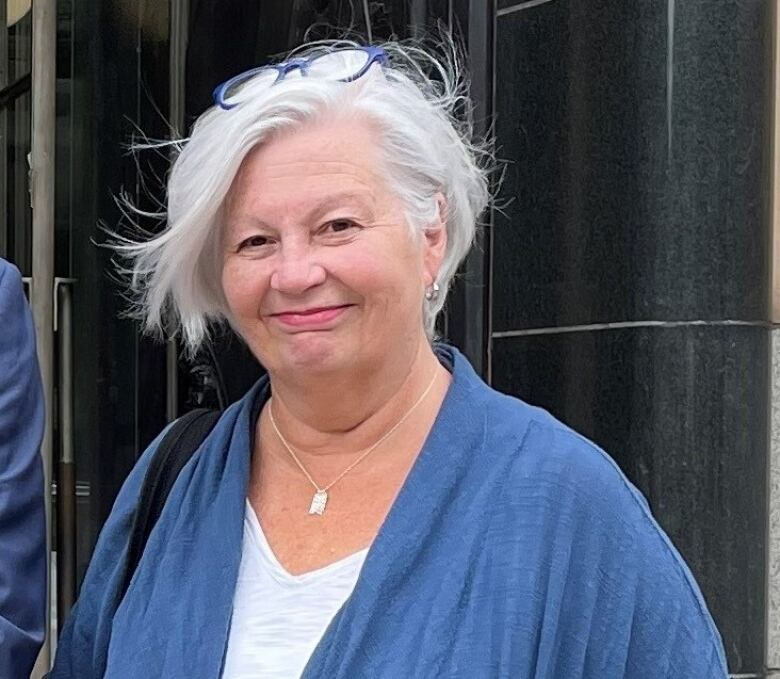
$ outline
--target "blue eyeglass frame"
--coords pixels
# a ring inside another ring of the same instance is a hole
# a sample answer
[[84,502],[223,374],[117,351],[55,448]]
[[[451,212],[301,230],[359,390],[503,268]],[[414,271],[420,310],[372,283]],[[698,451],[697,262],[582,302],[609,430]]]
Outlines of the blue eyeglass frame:
[[277,78],[270,86],[280,83],[291,71],[300,70],[302,76],[307,76],[310,64],[320,58],[341,51],[364,51],[368,56],[366,63],[354,75],[336,80],[347,83],[355,81],[367,73],[373,64],[378,63],[384,66],[388,64],[388,56],[382,47],[368,45],[362,46],[346,47],[319,53],[303,59],[290,59],[289,61],[266,65],[248,70],[229,79],[216,87],[213,92],[213,99],[216,105],[225,110],[235,109],[239,102],[231,104],[225,101],[225,94],[229,89],[250,79],[263,71],[272,70],[277,71]]

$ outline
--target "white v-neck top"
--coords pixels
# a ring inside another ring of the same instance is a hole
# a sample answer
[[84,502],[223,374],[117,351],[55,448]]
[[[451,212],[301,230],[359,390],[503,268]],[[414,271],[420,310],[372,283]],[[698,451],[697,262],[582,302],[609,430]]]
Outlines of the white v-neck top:
[[247,501],[245,513],[241,563],[234,597],[232,618],[222,679],[296,679],[300,677],[312,653],[335,615],[353,591],[368,550],[363,550],[325,567],[300,575],[292,575],[281,565],[269,546],[253,508]]

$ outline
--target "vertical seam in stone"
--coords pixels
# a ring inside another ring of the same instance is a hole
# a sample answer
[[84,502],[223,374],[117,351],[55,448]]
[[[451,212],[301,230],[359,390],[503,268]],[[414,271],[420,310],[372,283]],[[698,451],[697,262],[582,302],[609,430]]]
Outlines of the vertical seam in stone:
[[667,141],[667,162],[670,167],[672,158],[672,149],[673,133],[672,129],[673,115],[674,53],[675,0],[668,0],[667,7],[667,43],[666,78],[667,82],[666,103]]

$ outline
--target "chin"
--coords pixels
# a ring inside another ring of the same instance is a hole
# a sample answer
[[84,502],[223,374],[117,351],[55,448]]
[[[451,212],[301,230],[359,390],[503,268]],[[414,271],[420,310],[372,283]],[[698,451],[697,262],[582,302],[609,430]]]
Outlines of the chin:
[[350,350],[343,337],[334,337],[335,333],[321,332],[305,332],[289,337],[280,348],[278,356],[280,364],[291,370],[306,370],[309,374],[316,373],[331,373],[347,367],[353,362],[354,352]]

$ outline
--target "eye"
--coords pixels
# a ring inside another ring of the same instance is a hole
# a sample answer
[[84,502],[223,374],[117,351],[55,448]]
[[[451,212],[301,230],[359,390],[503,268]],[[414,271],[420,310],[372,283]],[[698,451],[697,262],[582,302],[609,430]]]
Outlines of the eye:
[[336,219],[324,224],[321,230],[325,234],[343,235],[352,231],[359,227],[356,223],[348,219]]
[[242,250],[246,248],[258,248],[268,244],[270,240],[266,237],[261,235],[254,235],[242,241],[241,242],[236,250]]

